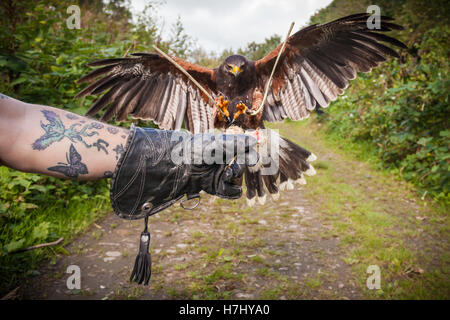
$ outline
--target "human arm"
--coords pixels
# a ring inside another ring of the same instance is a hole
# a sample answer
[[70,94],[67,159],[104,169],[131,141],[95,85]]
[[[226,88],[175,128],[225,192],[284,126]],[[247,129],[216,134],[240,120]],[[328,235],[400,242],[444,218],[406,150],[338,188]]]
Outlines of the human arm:
[[85,180],[99,179],[111,176],[114,171],[121,153],[122,153],[129,133],[128,129],[110,125],[60,109],[47,106],[26,103],[4,95],[0,93],[0,162],[4,165],[21,171],[39,173],[62,178],[75,178]]
[[[138,131],[152,133],[139,143],[133,139],[131,143],[127,143],[130,130],[114,126],[53,107],[25,103],[7,96],[0,94],[0,160],[4,165],[21,171],[39,173],[62,178],[74,178],[83,180],[107,178],[112,177],[119,167],[123,167],[128,176],[117,180],[125,181],[125,186],[131,186],[135,171],[142,169],[139,161],[146,161],[148,166],[146,172],[154,171],[147,179],[146,185],[138,188],[147,192],[162,192],[161,185],[170,194],[169,198],[176,198],[168,179],[173,170],[182,170],[184,179],[176,176],[174,180],[179,187],[178,196],[185,194],[189,195],[196,194],[202,190],[226,198],[235,198],[240,196],[241,188],[239,180],[242,175],[244,163],[249,163],[246,159],[256,140],[243,135],[220,135],[213,137],[209,134],[192,135],[186,132],[182,135],[195,147],[190,151],[195,158],[201,160],[198,166],[187,163],[180,163],[170,157],[177,146],[176,141],[161,143],[169,135],[173,137],[178,136],[181,132],[153,130],[142,128]],[[160,163],[156,166],[147,159],[158,158],[164,154],[168,157],[164,165]],[[134,156],[128,156],[118,165],[121,154],[129,149],[133,150]],[[242,160],[238,166],[235,162],[231,170],[223,164],[228,164],[233,157],[238,160]],[[245,149],[237,150],[238,145],[246,145]],[[216,155],[208,159],[207,151]],[[153,145],[162,145],[155,150]],[[157,184],[150,187],[149,181]],[[182,180],[186,180],[183,185],[178,183]],[[216,141],[211,143],[211,138]]]

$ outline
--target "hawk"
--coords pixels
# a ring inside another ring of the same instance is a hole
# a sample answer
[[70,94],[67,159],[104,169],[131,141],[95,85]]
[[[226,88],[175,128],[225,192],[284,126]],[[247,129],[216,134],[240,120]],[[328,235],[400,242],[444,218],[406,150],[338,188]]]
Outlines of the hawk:
[[[86,114],[92,116],[106,109],[100,119],[107,121],[113,118],[119,121],[127,120],[129,115],[133,118],[152,121],[162,129],[175,130],[183,127],[193,133],[199,133],[214,129],[235,133],[240,132],[262,136],[265,128],[264,121],[277,122],[288,118],[295,121],[307,118],[317,106],[325,108],[348,88],[349,80],[355,79],[358,72],[368,72],[386,60],[387,56],[399,57],[398,53],[386,44],[406,49],[404,44],[383,32],[404,29],[389,17],[381,16],[379,29],[369,29],[367,22],[370,14],[360,13],[347,16],[328,23],[311,25],[298,31],[288,38],[269,87],[267,98],[260,112],[255,114],[252,110],[257,110],[263,100],[263,94],[282,44],[260,60],[252,61],[241,55],[231,55],[224,60],[219,67],[213,69],[200,66],[175,57],[173,59],[216,99],[215,104],[187,77],[163,56],[156,53],[135,53],[128,57],[99,60],[88,64],[97,68],[80,79],[79,83],[90,82],[76,97],[105,93],[94,102]],[[305,184],[304,174],[311,175],[316,172],[310,163],[316,158],[312,153],[285,138],[277,136],[279,148],[277,169],[265,175],[263,169],[270,165],[270,161],[245,170],[246,195],[251,205],[257,197],[260,203],[265,202],[267,192],[277,199],[279,189],[292,189],[295,182]],[[261,158],[266,160],[271,155]]]

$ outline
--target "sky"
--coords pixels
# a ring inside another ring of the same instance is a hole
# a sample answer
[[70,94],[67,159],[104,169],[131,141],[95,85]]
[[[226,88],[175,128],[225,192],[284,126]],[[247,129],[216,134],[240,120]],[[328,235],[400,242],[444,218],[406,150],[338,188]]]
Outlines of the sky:
[[[311,16],[319,9],[327,6],[332,0],[211,0],[166,0],[159,8],[157,14],[164,22],[163,37],[167,39],[171,26],[179,15],[187,34],[196,40],[198,45],[208,51],[221,52],[225,49],[245,47],[250,41],[261,42],[275,34],[281,35],[283,40],[288,30],[291,22],[295,22],[294,32],[305,26]],[[131,0],[133,12],[141,12],[145,6],[146,0]]]

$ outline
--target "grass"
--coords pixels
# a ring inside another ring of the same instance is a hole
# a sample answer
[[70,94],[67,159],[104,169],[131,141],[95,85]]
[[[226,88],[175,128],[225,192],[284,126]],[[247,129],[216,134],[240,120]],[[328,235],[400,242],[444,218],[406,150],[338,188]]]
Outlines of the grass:
[[310,289],[314,290],[320,287],[323,283],[321,280],[320,275],[317,275],[317,276],[310,278],[306,279],[305,283],[306,287],[310,288]]
[[[317,154],[320,160],[321,154],[326,154],[325,148],[329,148],[341,156],[343,160],[340,167],[331,166],[319,161],[315,168],[326,169],[308,180],[309,185],[305,195],[317,204],[321,215],[332,224],[332,235],[341,239],[340,246],[346,254],[343,258],[346,263],[352,266],[354,276],[367,298],[402,299],[448,299],[450,290],[448,248],[448,234],[449,221],[446,209],[432,202],[418,201],[414,187],[388,172],[379,169],[379,161],[365,146],[345,142],[332,135],[326,135],[321,132],[318,123],[313,119],[306,123],[287,123],[280,130],[284,133]],[[382,271],[382,290],[376,291],[369,290],[364,286],[367,278],[366,270],[368,265],[379,265]],[[406,202],[413,202],[415,208],[428,218],[425,224],[415,218],[416,212],[407,211],[411,206],[401,205]],[[306,284],[313,288],[318,282],[308,279]],[[422,246],[429,250],[424,253],[416,250]],[[320,142],[311,138],[311,134],[320,137]],[[354,164],[352,169],[341,167]],[[366,178],[356,180],[352,175]],[[368,165],[358,166],[361,160]],[[317,142],[308,145],[312,140]],[[416,270],[424,270],[423,274]],[[393,197],[397,201],[390,201]]]
[[[152,218],[152,226],[162,230],[162,240],[154,240],[153,245],[162,244],[161,252],[152,254],[153,274],[150,287],[143,292],[133,291],[134,287],[127,284],[120,287],[112,298],[137,299],[141,298],[184,299],[232,299],[249,296],[258,299],[337,299],[358,298],[381,299],[448,299],[450,291],[448,277],[450,258],[448,247],[449,223],[447,212],[429,201],[420,200],[411,185],[398,179],[390,173],[379,169],[374,158],[369,154],[362,155],[364,162],[357,154],[365,150],[349,144],[343,145],[324,134],[317,122],[313,119],[302,123],[287,122],[280,128],[280,132],[318,155],[315,167],[319,173],[315,177],[307,177],[307,185],[296,191],[282,193],[279,201],[251,208],[246,205],[245,199],[231,201],[202,196],[202,203],[197,210],[187,211],[175,206]],[[369,265],[379,265],[381,272],[381,290],[369,290],[366,286]],[[180,243],[189,243],[189,247],[183,250],[176,247]],[[79,247],[80,253],[87,248]],[[176,252],[167,253],[169,249]]]
[[[29,276],[34,276],[42,262],[46,260],[54,263],[55,259],[58,254],[69,254],[63,247],[71,242],[75,237],[81,233],[111,210],[109,199],[105,196],[99,196],[81,200],[69,201],[63,210],[60,204],[50,204],[46,207],[33,210],[27,217],[16,222],[14,226],[2,226],[1,233],[2,242],[7,243],[12,239],[24,237],[25,239],[27,233],[33,232],[34,227],[43,222],[48,223],[49,227],[49,236],[56,240],[60,237],[64,237],[64,241],[58,246],[42,248],[21,253],[2,254],[0,257],[0,295],[3,295],[13,289],[25,278]],[[92,237],[97,238],[101,237],[102,231],[95,229],[92,233]]]

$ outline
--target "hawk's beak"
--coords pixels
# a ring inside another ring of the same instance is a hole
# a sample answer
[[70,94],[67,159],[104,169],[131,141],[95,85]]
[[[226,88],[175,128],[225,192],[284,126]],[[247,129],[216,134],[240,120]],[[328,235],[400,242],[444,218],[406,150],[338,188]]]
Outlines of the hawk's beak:
[[236,77],[239,75],[241,71],[239,67],[238,66],[234,66],[234,67],[232,71],[233,75]]

